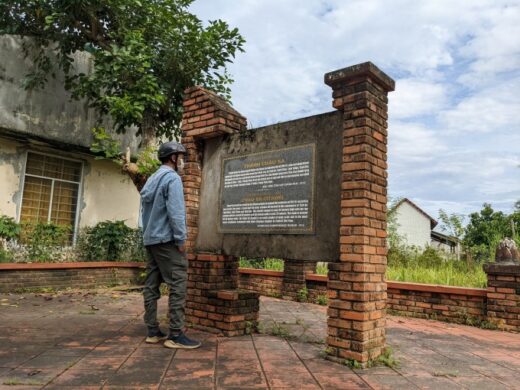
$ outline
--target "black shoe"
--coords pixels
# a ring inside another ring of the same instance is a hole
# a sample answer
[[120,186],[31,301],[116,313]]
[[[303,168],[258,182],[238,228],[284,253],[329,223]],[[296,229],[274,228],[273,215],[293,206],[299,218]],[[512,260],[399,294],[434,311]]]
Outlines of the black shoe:
[[159,343],[167,338],[165,334],[160,331],[162,330],[158,329],[153,329],[155,330],[149,330],[148,333],[147,337],[145,341],[146,343],[155,344]]
[[195,349],[201,347],[201,342],[188,338],[184,332],[180,334],[175,336],[171,334],[164,343],[165,348],[178,349]]

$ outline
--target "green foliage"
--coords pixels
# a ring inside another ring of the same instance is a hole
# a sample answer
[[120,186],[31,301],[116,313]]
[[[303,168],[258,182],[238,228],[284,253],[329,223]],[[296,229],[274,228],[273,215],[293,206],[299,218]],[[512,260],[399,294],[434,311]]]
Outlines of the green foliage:
[[[96,127],[92,129],[93,141],[90,150],[98,155],[97,159],[103,158],[115,160],[116,162],[120,162],[121,151],[121,147],[120,143],[113,138],[106,130],[104,127]],[[103,157],[99,157],[100,154]]]
[[328,263],[324,262],[318,262],[316,268],[316,274],[321,275],[328,275]]
[[144,247],[142,243],[142,236],[140,231],[127,226],[124,221],[107,221],[101,222],[94,226],[86,228],[81,232],[77,245],[83,261],[143,261],[145,257]]
[[344,365],[350,368],[355,369],[361,369],[362,367],[361,363],[358,361],[354,359],[345,359],[343,362]]
[[381,365],[382,365],[386,366],[390,368],[394,368],[399,367],[400,363],[399,362],[393,355],[393,351],[391,347],[387,346],[383,352],[378,358],[374,360],[370,360],[367,366],[370,367]]
[[291,335],[289,330],[285,325],[275,322],[267,333],[271,335],[283,338],[289,338]]
[[396,198],[391,200],[390,205],[387,212],[387,241],[390,248],[394,248],[403,245],[403,241],[402,237],[398,233],[399,225],[397,221],[397,216],[396,212],[397,206],[403,198]]
[[396,248],[389,248],[388,255],[388,263],[386,275],[387,280],[458,286],[473,287],[486,287],[487,283],[487,278],[481,264],[476,264],[451,258],[445,254],[432,248],[428,248],[422,251],[412,247],[401,246]]
[[[178,134],[182,110],[183,90],[194,85],[201,85],[229,98],[230,90],[228,86],[232,81],[226,71],[226,67],[242,48],[245,41],[236,29],[231,29],[225,22],[218,20],[204,24],[188,10],[193,0],[168,0],[143,2],[139,0],[93,0],[71,1],[41,0],[7,0],[0,3],[0,34],[16,34],[33,38],[25,41],[26,54],[32,53],[35,68],[27,77],[25,84],[27,88],[43,87],[48,80],[59,68],[65,73],[65,88],[70,90],[74,98],[86,98],[90,106],[96,109],[101,116],[110,115],[114,130],[122,134],[129,128],[135,126],[138,134],[148,139],[154,136],[172,138]],[[73,54],[78,51],[86,51],[93,57],[93,71],[89,74],[78,73],[75,67]],[[108,144],[109,154],[113,154],[112,145]]]
[[26,243],[27,249],[27,256],[29,261],[34,262],[51,262],[55,260],[55,254],[56,248],[63,246],[70,242],[71,227],[69,226],[58,225],[53,223],[27,223],[23,225],[21,237],[22,242]]
[[328,296],[325,294],[321,294],[316,297],[316,302],[317,304],[325,306],[328,305]]
[[137,165],[139,173],[145,176],[149,177],[160,167],[161,163],[157,158],[157,148],[153,146],[148,146],[150,147],[145,148],[139,153],[137,161]]
[[454,260],[445,263],[441,266],[388,266],[386,276],[387,280],[396,281],[411,282],[465,287],[486,288],[487,284],[487,279],[481,265],[476,265],[470,268],[466,268],[464,262]]
[[[520,211],[516,210],[512,214],[508,215],[500,211],[495,211],[490,204],[485,203],[479,213],[471,213],[469,217],[469,222],[465,230],[464,244],[467,248],[472,258],[478,262],[486,262],[494,260],[495,251],[498,244],[505,237],[514,238],[520,245],[520,240],[518,232],[518,228],[520,225]],[[513,225],[517,231],[513,234]]]
[[284,263],[282,259],[269,258],[257,259],[249,259],[241,257],[239,261],[239,266],[242,268],[267,269],[265,270],[284,271]]
[[308,301],[309,293],[307,287],[304,287],[297,291],[297,300],[300,302],[306,302]]
[[21,230],[21,225],[17,223],[14,218],[8,217],[4,215],[0,215],[0,238],[3,238],[7,240],[11,240],[16,239],[19,237]]
[[245,321],[245,327],[244,332],[246,335],[250,335],[256,332],[257,331],[258,323],[255,321]]
[[11,252],[5,249],[0,247],[0,263],[9,263],[13,262],[14,257]]
[[464,215],[455,213],[449,214],[444,211],[445,210],[439,209],[439,218],[441,221],[441,225],[440,227],[442,231],[450,236],[458,239],[458,240],[462,239],[465,233],[464,221],[465,217]]

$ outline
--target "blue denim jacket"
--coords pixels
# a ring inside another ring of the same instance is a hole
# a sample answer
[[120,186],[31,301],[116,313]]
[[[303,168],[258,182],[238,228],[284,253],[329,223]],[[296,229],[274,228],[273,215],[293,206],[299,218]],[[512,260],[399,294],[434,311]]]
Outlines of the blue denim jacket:
[[168,166],[162,165],[147,181],[141,192],[141,206],[142,218],[143,240],[145,246],[174,241],[176,245],[183,245],[186,240],[186,220],[183,187],[181,179],[177,172]]

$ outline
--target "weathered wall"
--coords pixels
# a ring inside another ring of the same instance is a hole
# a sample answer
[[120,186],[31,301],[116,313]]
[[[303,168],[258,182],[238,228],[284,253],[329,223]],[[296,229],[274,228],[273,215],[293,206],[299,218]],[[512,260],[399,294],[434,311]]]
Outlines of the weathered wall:
[[[63,87],[63,75],[58,72],[55,80],[51,77],[43,90],[25,90],[22,86],[22,81],[32,69],[32,63],[30,58],[24,58],[21,45],[22,41],[19,37],[10,35],[1,35],[0,40],[0,56],[2,60],[0,64],[0,134],[8,134],[23,137],[31,137],[52,142],[89,148],[92,141],[91,129],[95,124],[96,116],[94,111],[88,108],[85,101],[71,101],[70,95]],[[77,53],[75,65],[78,72],[89,73],[91,66],[90,59],[88,53]],[[120,137],[124,145],[129,145],[135,148],[138,140],[130,136]]]
[[396,210],[396,221],[398,225],[397,231],[406,241],[408,245],[412,245],[423,248],[430,244],[431,238],[431,220],[418,211],[407,202],[403,202]]
[[[342,117],[340,112],[333,112],[251,130],[246,137],[240,133],[205,141],[199,220],[199,231],[197,239],[197,251],[217,252],[222,250],[227,254],[254,257],[276,257],[288,259],[335,261],[339,256],[339,238],[341,173],[342,155]],[[278,149],[316,142],[315,235],[265,234],[222,234],[218,232],[219,220],[219,202],[221,167],[221,158]]]
[[83,181],[80,189],[79,226],[91,226],[99,222],[107,220],[125,220],[130,227],[137,227],[139,211],[139,195],[133,184],[127,176],[122,174],[119,166],[109,161],[97,160],[86,154],[58,152],[53,149],[0,138],[0,179],[2,183],[0,187],[0,213],[15,218],[19,218],[22,195],[22,180],[27,150],[51,154],[57,157],[67,157],[83,161]]
[[17,218],[17,205],[19,204],[21,197],[21,193],[19,193],[20,183],[20,175],[23,169],[23,155],[18,152],[16,147],[20,145],[11,141],[0,139],[0,179],[1,183],[0,188],[0,215],[6,215],[13,218]]
[[140,197],[138,192],[133,184],[127,175],[123,175],[119,166],[109,161],[101,160],[96,160],[89,157],[86,159],[89,169],[84,178],[83,187],[82,207],[80,217],[80,226],[91,226],[101,221],[110,220],[125,220],[127,225],[131,227],[136,227],[138,222]]

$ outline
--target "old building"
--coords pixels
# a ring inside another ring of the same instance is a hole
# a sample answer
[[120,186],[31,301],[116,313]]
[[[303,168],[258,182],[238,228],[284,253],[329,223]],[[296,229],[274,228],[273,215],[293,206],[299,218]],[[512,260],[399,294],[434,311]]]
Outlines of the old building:
[[405,240],[407,245],[424,248],[430,244],[431,238],[431,232],[437,224],[436,220],[430,216],[413,202],[406,198],[404,198],[394,207],[395,213],[395,218],[397,226],[397,233]]
[[458,258],[460,257],[460,244],[456,238],[450,236],[434,230],[438,223],[434,218],[429,215],[416,204],[407,198],[404,198],[394,206],[395,218],[397,233],[405,242],[408,245],[423,249],[429,247],[453,254]]
[[[25,90],[22,86],[22,81],[32,66],[31,60],[23,55],[20,38],[13,36],[0,36],[0,152],[0,215],[12,216],[18,221],[48,221],[72,226],[76,234],[80,227],[93,225],[104,220],[124,219],[129,226],[137,226],[139,207],[139,195],[131,181],[122,173],[118,165],[109,161],[96,159],[89,150],[92,140],[91,130],[97,119],[94,111],[88,108],[85,102],[71,100],[69,93],[63,89],[63,78],[58,74],[55,79],[51,78],[43,90]],[[86,54],[77,54],[75,64],[78,71],[89,72],[90,60]],[[122,144],[136,149],[136,139],[128,136],[121,139]]]

